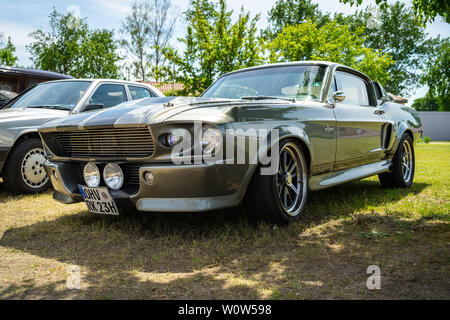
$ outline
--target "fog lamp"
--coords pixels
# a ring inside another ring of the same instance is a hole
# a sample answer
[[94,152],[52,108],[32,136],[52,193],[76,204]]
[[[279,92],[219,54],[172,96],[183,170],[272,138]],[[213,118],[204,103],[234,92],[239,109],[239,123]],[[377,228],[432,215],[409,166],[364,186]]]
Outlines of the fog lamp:
[[90,162],[91,163],[86,164],[83,171],[83,175],[85,183],[90,187],[98,187],[100,183],[100,172],[98,168],[95,164]]
[[109,188],[113,190],[117,190],[121,188],[124,182],[124,175],[122,170],[118,164],[114,163],[108,163],[105,167],[103,171],[103,177],[106,184]]
[[149,171],[146,171],[144,174],[144,181],[149,185],[153,185],[155,182],[155,177],[153,173]]

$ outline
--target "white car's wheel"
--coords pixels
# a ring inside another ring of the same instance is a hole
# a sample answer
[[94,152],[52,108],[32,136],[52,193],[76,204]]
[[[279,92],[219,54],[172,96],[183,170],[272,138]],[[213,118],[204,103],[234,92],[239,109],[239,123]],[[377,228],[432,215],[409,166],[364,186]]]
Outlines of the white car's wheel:
[[3,178],[6,189],[11,192],[21,194],[39,193],[47,189],[50,183],[49,178],[44,168],[44,164],[46,160],[44,151],[40,140],[36,138],[30,138],[23,141],[13,149],[3,170]]

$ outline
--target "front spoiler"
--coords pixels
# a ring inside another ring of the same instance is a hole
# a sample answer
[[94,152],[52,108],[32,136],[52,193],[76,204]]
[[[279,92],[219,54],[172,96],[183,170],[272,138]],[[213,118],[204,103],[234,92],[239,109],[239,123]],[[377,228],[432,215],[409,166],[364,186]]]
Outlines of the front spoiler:
[[[111,191],[111,195],[118,204],[126,204],[135,206],[138,211],[161,212],[199,212],[232,207],[239,205],[245,193],[247,176],[249,171],[248,165],[227,165],[223,163],[215,163],[211,164],[185,165],[163,164],[146,164],[141,166],[139,170],[139,191],[135,194],[131,195],[121,191]],[[73,163],[67,162],[56,162],[46,161],[45,168],[50,178],[55,190],[53,198],[61,203],[69,204],[83,201],[78,189],[80,181],[79,171],[73,169]],[[151,171],[156,177],[154,185],[148,185],[142,180],[145,171]]]

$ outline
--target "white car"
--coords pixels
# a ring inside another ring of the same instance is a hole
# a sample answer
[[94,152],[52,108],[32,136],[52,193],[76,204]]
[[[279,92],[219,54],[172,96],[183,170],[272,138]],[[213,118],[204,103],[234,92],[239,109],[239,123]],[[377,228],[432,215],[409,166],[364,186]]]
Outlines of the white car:
[[164,97],[164,94],[154,87],[146,84],[126,81],[102,79],[70,79],[52,81],[41,83],[23,92],[13,99],[0,109],[0,175],[7,190],[13,193],[34,193],[41,192],[49,186],[50,181],[43,167],[45,160],[45,155],[37,129],[47,121],[73,114],[112,107],[126,101],[157,97]]

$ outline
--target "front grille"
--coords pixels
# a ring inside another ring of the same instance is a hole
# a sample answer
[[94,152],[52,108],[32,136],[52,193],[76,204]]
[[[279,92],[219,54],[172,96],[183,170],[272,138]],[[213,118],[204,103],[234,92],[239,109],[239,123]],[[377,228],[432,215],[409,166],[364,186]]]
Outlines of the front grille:
[[117,128],[107,127],[109,128],[86,129],[44,133],[42,136],[47,145],[55,155],[62,157],[83,158],[145,158],[153,155],[155,144],[149,127],[137,127]]

